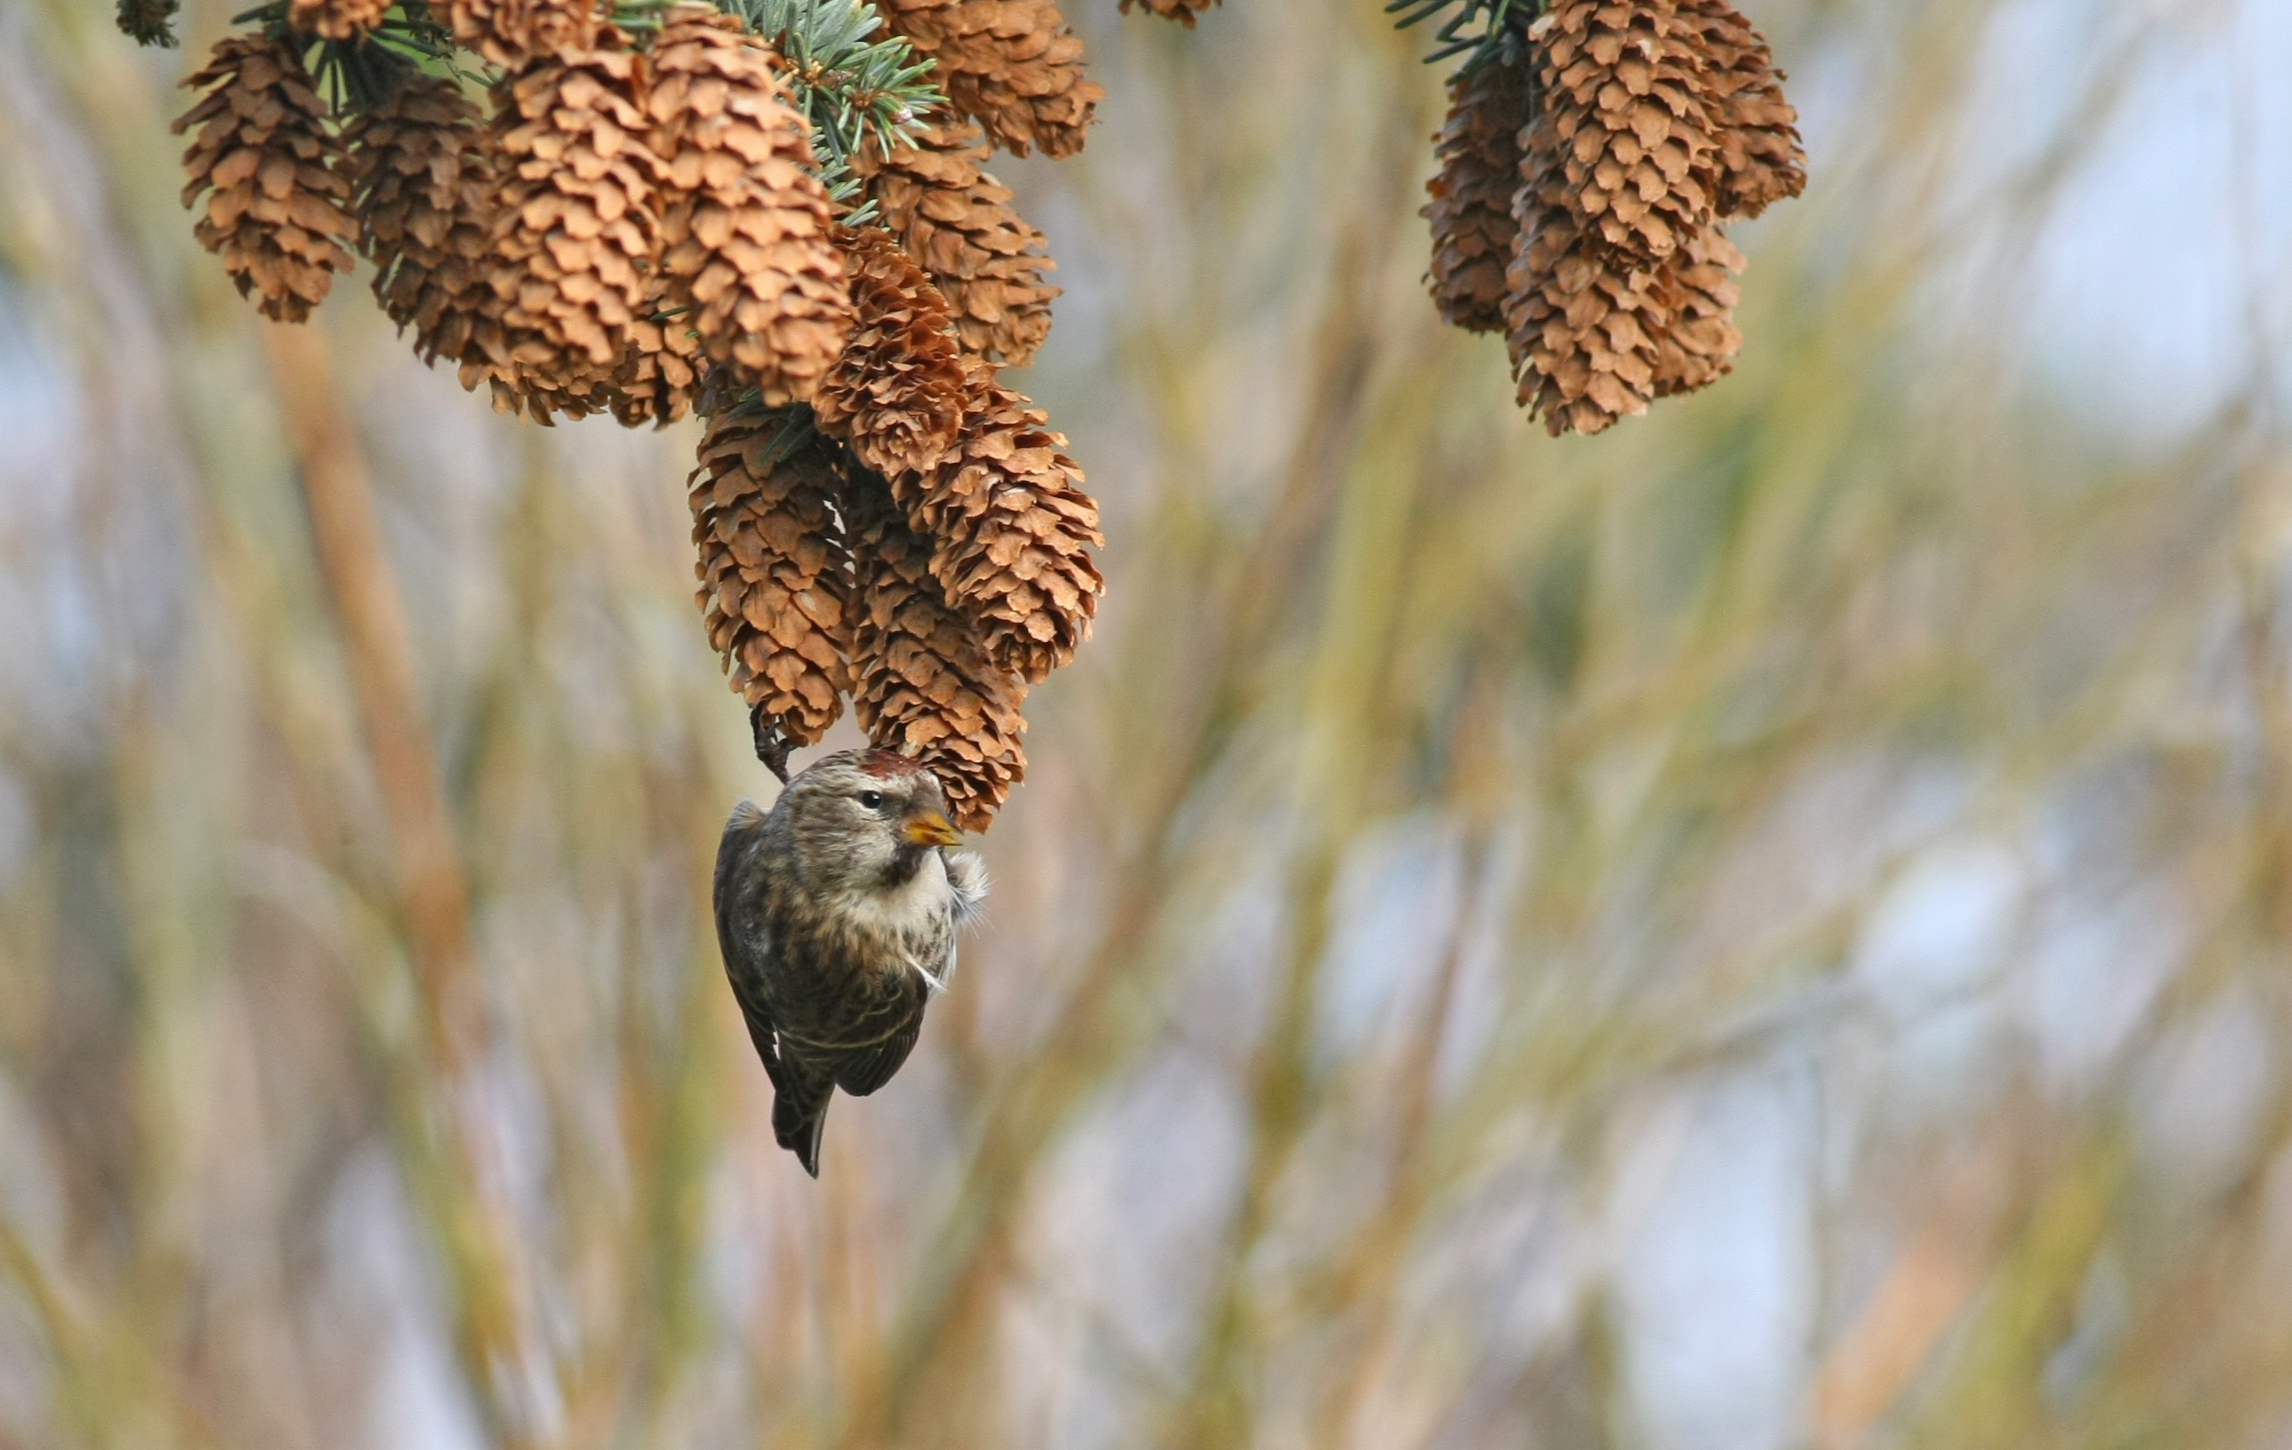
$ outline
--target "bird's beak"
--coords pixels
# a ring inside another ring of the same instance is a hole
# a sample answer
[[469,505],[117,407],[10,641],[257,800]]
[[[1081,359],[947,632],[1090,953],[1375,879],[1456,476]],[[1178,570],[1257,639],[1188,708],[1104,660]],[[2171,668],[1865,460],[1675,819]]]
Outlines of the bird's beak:
[[926,846],[955,846],[961,843],[961,835],[942,813],[936,810],[925,809],[907,816],[902,833],[911,844]]

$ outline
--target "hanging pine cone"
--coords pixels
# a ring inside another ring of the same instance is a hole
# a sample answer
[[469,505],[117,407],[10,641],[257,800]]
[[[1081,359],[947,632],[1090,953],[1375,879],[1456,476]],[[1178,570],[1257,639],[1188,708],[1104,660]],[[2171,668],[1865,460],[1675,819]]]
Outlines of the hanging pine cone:
[[[1543,181],[1523,185],[1514,204],[1520,230],[1508,278],[1506,309],[1507,339],[1522,406],[1543,419],[1550,434],[1602,432],[1622,416],[1643,414],[1654,395],[1660,353],[1654,338],[1669,327],[1647,269],[1632,266],[1600,243],[1565,203],[1564,186],[1547,170]],[[1524,171],[1536,170],[1538,146],[1533,146]]]
[[973,620],[948,605],[930,571],[931,543],[911,529],[881,478],[857,471],[846,481],[857,607],[854,629],[855,714],[875,745],[916,758],[938,775],[956,823],[965,831],[983,832],[1024,772],[1024,682],[989,664]]
[[842,350],[852,319],[843,258],[829,241],[830,204],[821,184],[807,168],[812,158],[806,121],[779,100],[772,53],[730,18],[703,4],[673,8],[650,53],[652,84],[648,100],[654,140],[664,161],[663,224],[664,310],[683,315],[709,359],[737,364],[770,407],[809,399]]
[[1729,372],[1743,339],[1731,316],[1741,294],[1735,279],[1743,270],[1746,261],[1715,224],[1696,234],[1657,270],[1651,289],[1664,324],[1656,335],[1655,395],[1663,398],[1703,388]]
[[1783,72],[1777,68],[1767,40],[1725,0],[1678,0],[1682,20],[1697,30],[1707,59],[1712,111],[1723,164],[1715,205],[1721,216],[1755,217],[1774,201],[1800,196],[1806,184],[1806,161],[1797,128],[1797,113],[1782,91]]
[[1433,248],[1429,281],[1443,321],[1473,332],[1504,331],[1505,276],[1517,230],[1510,204],[1520,184],[1521,134],[1528,117],[1529,95],[1525,66],[1489,61],[1451,81],[1448,117],[1436,140],[1440,169],[1426,186],[1433,199],[1420,213],[1431,221]]
[[886,476],[931,468],[956,441],[963,422],[967,378],[944,300],[927,277],[883,231],[872,228],[840,231],[838,238],[849,265],[857,321],[841,356],[823,381],[812,403],[820,428],[845,441],[862,465]]
[[1506,280],[1505,326],[1522,403],[1554,432],[1598,432],[1660,397],[1695,391],[1727,373],[1742,339],[1732,317],[1744,260],[1717,225],[1720,215],[1751,214],[1804,188],[1804,164],[1791,111],[1764,40],[1723,0],[1558,0],[1530,32],[1542,39],[1542,112],[1527,132],[1513,209],[1517,232]]
[[289,0],[287,20],[294,29],[328,40],[349,41],[362,37],[379,25],[394,0]]
[[1732,319],[1744,259],[1714,223],[1692,236],[1665,261],[1652,268],[1633,268],[1587,237],[1582,223],[1554,198],[1538,206],[1533,187],[1521,190],[1522,246],[1509,273],[1508,338],[1521,403],[1553,433],[1600,433],[1621,417],[1643,414],[1652,399],[1696,391],[1729,372],[1742,338]]
[[856,158],[855,170],[870,180],[884,228],[930,277],[947,302],[964,352],[992,363],[1022,368],[1031,362],[1051,329],[1050,303],[1060,292],[1042,278],[1056,264],[1044,254],[1045,239],[1010,207],[1012,193],[979,167],[987,152],[976,123],[931,126],[887,159],[869,148]]
[[1136,4],[1150,13],[1165,19],[1173,20],[1189,29],[1196,25],[1198,16],[1212,6],[1219,4],[1222,0],[1121,0],[1119,10],[1127,15]]
[[646,144],[638,58],[609,33],[609,48],[535,60],[497,83],[491,136],[505,167],[488,260],[489,283],[501,305],[508,357],[490,372],[499,404],[546,422],[553,411],[578,416],[604,408],[631,343],[631,326],[644,315],[657,234],[654,207],[658,161]]
[[779,457],[783,416],[741,414],[718,417],[705,435],[689,488],[701,586],[696,595],[711,643],[719,652],[733,689],[776,722],[790,746],[815,744],[841,714],[843,694],[852,690],[850,562],[832,502],[841,486],[833,445],[816,434]]
[[1539,78],[1543,115],[1538,124],[1553,126],[1558,144],[1551,149],[1565,185],[1564,202],[1585,227],[1587,238],[1637,262],[1660,262],[1713,217],[1721,160],[1712,112],[1717,96],[1702,45],[1704,35],[1676,12],[1676,0],[1558,0],[1537,24],[1545,30]]
[[980,122],[999,145],[1022,157],[1035,145],[1054,158],[1078,153],[1103,88],[1083,77],[1081,40],[1072,33],[1054,0],[887,0],[880,7],[891,30],[909,39],[917,52],[937,62],[936,78],[955,110]]
[[979,621],[981,642],[992,663],[1036,683],[1068,662],[1089,631],[1104,584],[1089,551],[1103,544],[1095,502],[1081,490],[1082,470],[1064,453],[1065,437],[1047,430],[1047,417],[1025,398],[995,383],[991,368],[973,363],[960,442],[929,471],[893,478],[893,490],[915,529],[933,540],[930,568],[951,603]]
[[194,233],[205,248],[219,256],[242,297],[260,293],[259,310],[277,320],[300,323],[327,294],[335,274],[350,269],[359,227],[345,207],[350,187],[337,173],[343,148],[326,127],[326,107],[314,90],[295,45],[250,32],[218,41],[207,66],[183,83],[191,89],[214,87],[173,125],[174,134],[200,128],[183,160],[190,179],[181,196],[187,208],[211,191]]
[[353,207],[361,228],[364,253],[374,266],[373,292],[387,315],[402,329],[413,328],[417,352],[430,362],[442,355],[456,360],[503,347],[498,305],[486,280],[495,187],[494,154],[487,146],[480,114],[452,80],[415,72],[375,109],[359,114],[344,129]]
[[536,59],[550,57],[570,58],[594,49],[606,34],[603,9],[595,0],[442,0],[435,9],[450,28],[457,43],[476,51],[493,65],[515,70]]

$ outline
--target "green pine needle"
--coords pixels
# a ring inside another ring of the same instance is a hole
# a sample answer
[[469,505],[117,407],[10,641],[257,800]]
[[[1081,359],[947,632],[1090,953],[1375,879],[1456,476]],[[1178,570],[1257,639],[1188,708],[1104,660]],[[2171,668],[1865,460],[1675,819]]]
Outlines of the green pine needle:
[[1488,63],[1517,64],[1526,52],[1528,27],[1544,9],[1543,0],[1391,0],[1384,9],[1395,18],[1396,28],[1411,28],[1446,11],[1453,11],[1435,33],[1433,50],[1425,57],[1428,65],[1465,55],[1459,75]]
[[[793,101],[812,123],[820,177],[835,201],[849,205],[862,190],[850,169],[852,159],[872,137],[887,154],[912,138],[928,113],[944,105],[944,98],[930,80],[936,63],[916,54],[906,38],[886,33],[879,15],[866,0],[718,0],[719,6],[778,49],[786,63]],[[846,219],[856,222],[867,219],[864,207]]]

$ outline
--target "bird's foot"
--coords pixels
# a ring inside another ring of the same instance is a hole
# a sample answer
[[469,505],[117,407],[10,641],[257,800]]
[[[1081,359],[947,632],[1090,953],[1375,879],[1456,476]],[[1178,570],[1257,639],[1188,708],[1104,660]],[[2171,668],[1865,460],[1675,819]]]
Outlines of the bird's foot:
[[757,756],[784,786],[789,782],[789,757],[793,747],[782,732],[776,718],[768,714],[761,703],[752,709],[751,718],[754,745]]

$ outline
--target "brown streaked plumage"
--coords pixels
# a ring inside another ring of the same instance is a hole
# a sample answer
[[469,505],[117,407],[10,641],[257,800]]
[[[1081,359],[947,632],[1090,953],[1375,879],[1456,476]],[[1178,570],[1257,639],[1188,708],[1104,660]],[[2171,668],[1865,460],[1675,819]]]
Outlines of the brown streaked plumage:
[[957,930],[978,911],[987,891],[984,871],[975,855],[948,849],[961,839],[947,820],[945,798],[934,775],[906,757],[875,749],[827,755],[790,781],[768,814],[746,800],[736,807],[722,837],[714,882],[716,922],[728,978],[775,1091],[775,1136],[816,1178],[825,1113],[835,1087],[859,1097],[876,1091],[898,1071],[917,1039],[927,1001],[954,973]]

